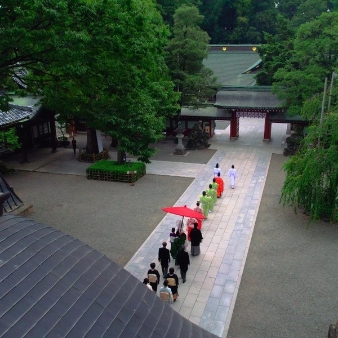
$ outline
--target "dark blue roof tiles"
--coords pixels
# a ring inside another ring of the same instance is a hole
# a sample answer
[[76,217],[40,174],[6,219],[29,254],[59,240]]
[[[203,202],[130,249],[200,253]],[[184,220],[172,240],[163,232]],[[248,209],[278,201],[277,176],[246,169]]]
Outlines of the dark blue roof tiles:
[[23,120],[31,117],[36,113],[36,109],[35,109],[28,107],[23,107],[18,106],[10,105],[10,109],[7,111],[1,111],[0,109],[0,126],[9,125]]
[[216,337],[182,317],[150,291],[138,280],[122,268],[97,251],[68,235],[39,223],[14,216],[0,217],[0,288],[0,337],[84,337],[157,338],[194,337]]

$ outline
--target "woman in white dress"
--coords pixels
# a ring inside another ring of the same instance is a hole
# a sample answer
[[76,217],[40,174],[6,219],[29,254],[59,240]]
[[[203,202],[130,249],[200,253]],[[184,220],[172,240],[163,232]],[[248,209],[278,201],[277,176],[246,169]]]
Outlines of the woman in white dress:
[[228,175],[230,179],[230,185],[233,190],[235,187],[235,183],[236,179],[238,176],[236,169],[235,170],[234,166],[233,164],[231,168],[228,172]]

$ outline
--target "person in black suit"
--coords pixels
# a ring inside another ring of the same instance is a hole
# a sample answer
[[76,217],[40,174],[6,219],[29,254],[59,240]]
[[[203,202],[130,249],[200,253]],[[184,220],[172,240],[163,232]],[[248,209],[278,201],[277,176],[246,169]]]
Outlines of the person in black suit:
[[168,268],[170,260],[170,253],[168,249],[166,248],[167,244],[168,243],[164,242],[162,244],[163,248],[159,248],[158,255],[158,259],[161,265],[163,276],[166,276],[168,273]]
[[188,267],[190,264],[189,254],[186,252],[184,246],[182,246],[181,250],[177,255],[176,259],[178,264],[180,268],[181,277],[184,284],[186,281],[186,274],[188,270]]

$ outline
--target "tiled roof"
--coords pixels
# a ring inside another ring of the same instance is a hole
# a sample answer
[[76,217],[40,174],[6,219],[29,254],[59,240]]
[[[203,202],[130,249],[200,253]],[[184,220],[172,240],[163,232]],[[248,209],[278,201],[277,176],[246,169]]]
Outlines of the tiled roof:
[[219,50],[214,51],[210,50],[208,54],[208,58],[204,60],[204,65],[209,68],[213,70],[215,76],[217,76],[218,81],[221,85],[238,86],[247,86],[255,84],[254,73],[242,74],[250,68],[260,60],[258,53],[253,51],[247,50],[237,50],[233,51],[229,50],[225,51]]
[[13,124],[21,121],[31,117],[36,113],[36,109],[37,108],[20,106],[10,105],[10,107],[9,111],[1,111],[0,109],[0,126],[5,126]]
[[219,91],[217,92],[215,106],[229,109],[234,108],[276,108],[281,107],[282,101],[277,98],[277,96],[272,93],[270,88],[263,87],[229,88],[224,87]]
[[135,277],[102,254],[76,239],[57,230],[40,223],[20,217],[5,215],[0,220],[0,337],[92,337],[161,338],[165,337],[172,338],[178,337],[191,338],[217,337],[187,320],[162,301]]

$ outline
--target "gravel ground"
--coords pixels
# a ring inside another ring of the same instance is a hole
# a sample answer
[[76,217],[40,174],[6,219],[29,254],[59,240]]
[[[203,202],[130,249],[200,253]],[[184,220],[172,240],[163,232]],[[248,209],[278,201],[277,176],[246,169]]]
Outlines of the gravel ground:
[[84,176],[51,174],[22,171],[6,177],[7,182],[14,187],[17,194],[26,204],[33,204],[34,212],[27,217],[58,229],[88,244],[106,255],[117,263],[123,266],[127,263],[165,215],[161,207],[174,205],[178,199],[192,182],[191,178],[174,177],[154,175],[147,175],[138,180],[134,186],[122,183],[87,180]]
[[273,337],[305,337],[310,338],[327,337],[329,325],[337,321],[338,299],[336,295],[338,275],[337,262],[338,247],[337,243],[338,233],[338,227],[321,221],[309,223],[309,218],[302,214],[295,215],[293,209],[279,204],[280,193],[285,176],[281,168],[285,160],[284,156],[273,154],[256,222],[250,247],[241,282],[229,331],[227,338],[248,337],[252,338]]

